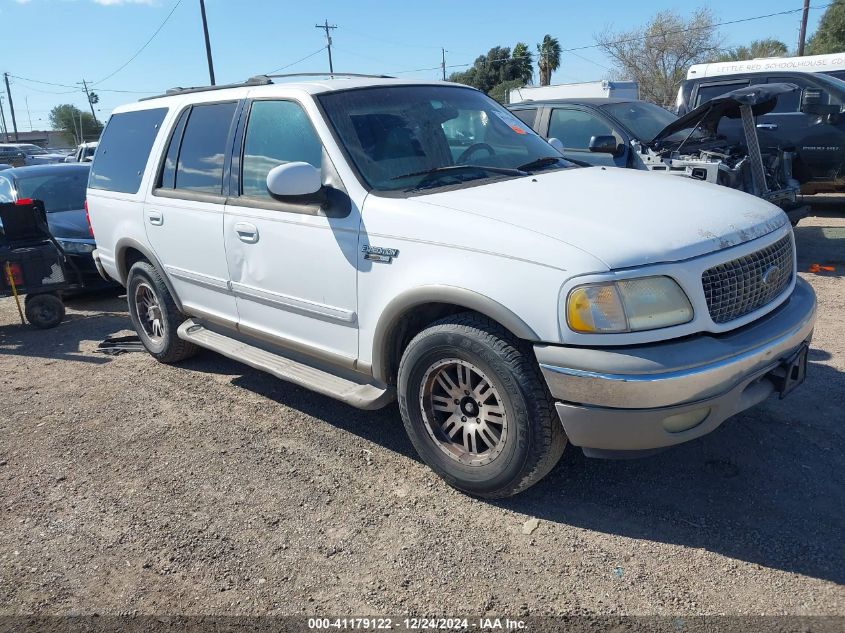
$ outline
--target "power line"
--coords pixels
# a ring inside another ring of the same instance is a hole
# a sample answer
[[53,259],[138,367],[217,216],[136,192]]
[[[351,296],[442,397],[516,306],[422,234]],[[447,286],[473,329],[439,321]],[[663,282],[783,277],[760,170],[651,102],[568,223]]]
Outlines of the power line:
[[324,46],[302,58],[296,61],[291,63],[275,69],[264,74],[270,75],[295,65],[318,54],[323,51],[326,47]]
[[[611,45],[642,41],[674,34],[679,34],[709,28],[716,28],[724,26],[797,13],[803,11],[803,8],[795,9],[717,23],[712,25],[667,31],[662,33],[631,38],[600,44],[587,45],[564,49],[561,49],[560,53],[568,53],[578,56],[575,52]],[[534,59],[531,54],[521,56],[484,60],[483,63],[496,63],[524,59]],[[401,74],[437,70],[441,70],[442,66],[409,70],[393,71],[388,74]],[[447,66],[447,68],[461,68],[473,66],[475,62]],[[812,7],[812,9],[825,9],[835,3]],[[586,58],[580,57],[586,61],[602,66]]]
[[109,79],[121,71],[139,56],[153,40],[163,28],[180,4],[181,4],[182,0],[177,0],[169,13],[150,37],[127,61],[111,73],[93,84],[92,85],[100,84]]

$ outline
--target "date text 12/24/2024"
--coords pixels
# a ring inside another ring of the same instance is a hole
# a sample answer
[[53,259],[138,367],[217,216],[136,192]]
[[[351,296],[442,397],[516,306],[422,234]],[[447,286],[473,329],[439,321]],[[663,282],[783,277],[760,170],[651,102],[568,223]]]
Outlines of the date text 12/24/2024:
[[526,626],[525,622],[519,619],[499,618],[431,618],[421,617],[403,618],[353,617],[341,618],[308,618],[308,626],[309,630],[403,630],[407,631],[428,630],[471,630],[484,631],[507,630],[525,630]]

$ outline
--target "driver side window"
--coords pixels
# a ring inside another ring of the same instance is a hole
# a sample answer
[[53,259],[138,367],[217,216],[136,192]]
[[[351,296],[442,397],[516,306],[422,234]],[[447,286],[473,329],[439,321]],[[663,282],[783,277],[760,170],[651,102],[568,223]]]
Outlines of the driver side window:
[[322,158],[322,144],[313,127],[307,114],[299,104],[291,101],[256,101],[251,106],[249,120],[244,141],[242,168],[242,195],[270,199],[266,184],[267,175],[271,169],[281,164],[289,162],[306,162],[320,169]]
[[620,135],[613,130],[604,120],[589,112],[581,110],[558,108],[552,110],[549,127],[548,138],[558,138],[567,149],[581,150],[585,151],[589,150],[590,141],[593,136],[612,135],[619,139]]

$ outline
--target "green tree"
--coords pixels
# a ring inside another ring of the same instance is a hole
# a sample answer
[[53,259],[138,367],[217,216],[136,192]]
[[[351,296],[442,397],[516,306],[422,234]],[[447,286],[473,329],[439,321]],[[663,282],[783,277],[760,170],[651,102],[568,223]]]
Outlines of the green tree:
[[644,26],[622,32],[605,31],[596,37],[597,42],[604,52],[615,61],[616,68],[615,76],[620,79],[630,79],[638,82],[641,98],[660,105],[669,106],[673,101],[690,65],[712,59],[722,48],[713,14],[709,9],[701,8],[696,11],[690,19],[685,19],[675,11],[660,11]]
[[845,52],[845,0],[837,0],[826,9],[822,16],[818,28],[809,40],[806,53],[812,55]]
[[522,81],[524,85],[529,84],[533,78],[533,56],[528,47],[528,45],[522,42],[518,42],[513,48],[512,57],[514,61],[514,66],[518,69],[519,77]]
[[[468,70],[450,75],[448,80],[472,86],[489,94],[495,87],[504,82],[513,82],[518,80],[520,86],[527,83],[526,78],[530,79],[530,59],[527,69],[525,64],[526,58],[522,55],[512,55],[510,47],[497,46],[490,49],[486,55],[479,56]],[[520,47],[528,48],[525,44],[520,43],[514,48],[516,52]]]
[[542,43],[537,44],[539,73],[540,77],[540,85],[544,86],[550,85],[552,73],[560,67],[561,47],[558,40],[547,34],[544,37]]
[[84,112],[72,104],[63,104],[54,107],[50,112],[49,118],[52,129],[61,131],[63,136],[70,142],[84,142],[98,140],[103,127],[90,113]]
[[739,46],[723,51],[712,60],[718,62],[749,60],[762,58],[787,56],[788,52],[788,48],[786,44],[779,40],[771,38],[752,41],[749,46]]
[[488,94],[492,98],[500,103],[505,104],[509,103],[510,89],[520,88],[526,85],[522,79],[513,79],[515,80],[504,81],[493,87]]

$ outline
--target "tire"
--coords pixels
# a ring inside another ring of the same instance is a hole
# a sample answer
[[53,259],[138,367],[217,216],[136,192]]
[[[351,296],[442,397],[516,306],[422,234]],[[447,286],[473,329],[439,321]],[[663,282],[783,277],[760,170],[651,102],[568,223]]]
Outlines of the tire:
[[408,435],[422,460],[453,487],[471,495],[487,498],[503,498],[519,493],[543,478],[557,463],[568,441],[531,350],[496,323],[473,313],[461,313],[436,322],[413,338],[404,351],[399,367],[397,391],[401,415]]
[[25,299],[25,315],[28,322],[39,329],[48,329],[58,326],[64,318],[66,313],[64,304],[59,296],[51,293],[44,294],[27,295]]
[[139,261],[131,267],[127,280],[127,297],[130,319],[142,343],[149,353],[161,363],[175,363],[193,356],[197,351],[197,347],[193,344],[183,340],[177,336],[177,328],[188,318],[179,311],[160,273],[149,262]]

